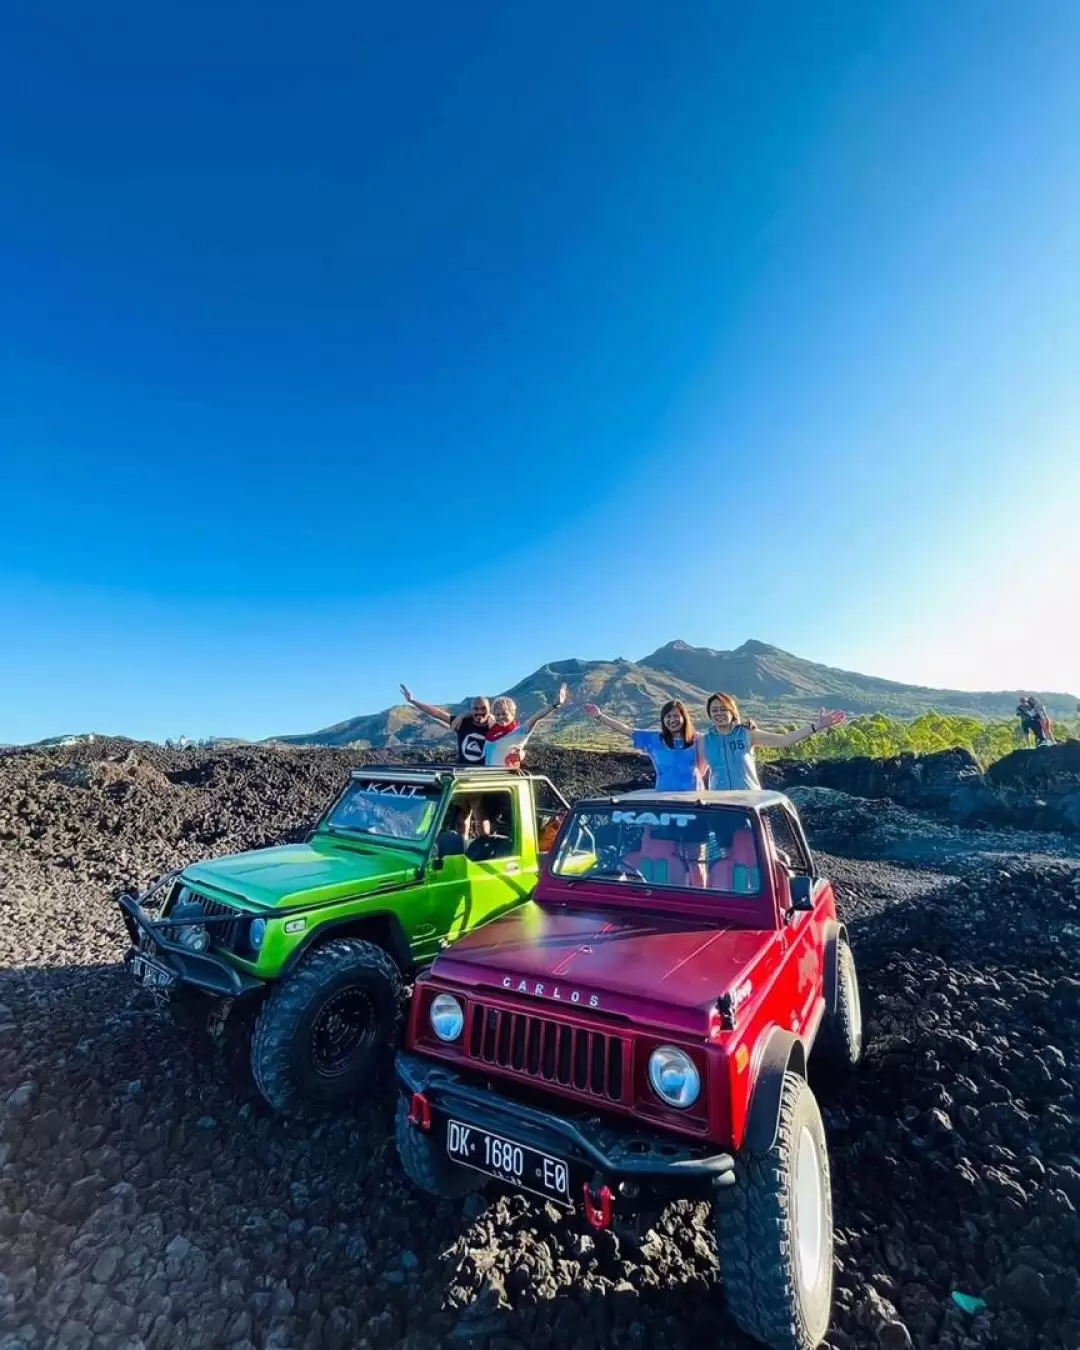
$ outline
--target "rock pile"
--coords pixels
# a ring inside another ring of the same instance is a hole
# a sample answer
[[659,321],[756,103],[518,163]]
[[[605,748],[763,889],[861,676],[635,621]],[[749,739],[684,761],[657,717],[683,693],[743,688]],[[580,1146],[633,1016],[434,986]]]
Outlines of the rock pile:
[[[0,1344],[3,1350],[255,1350],[435,1350],[439,1345],[508,1350],[691,1348],[741,1342],[721,1318],[714,1245],[705,1208],[675,1204],[639,1252],[515,1194],[437,1204],[405,1183],[393,1151],[390,1091],[354,1111],[305,1125],[271,1116],[248,1083],[229,1078],[224,1064],[147,1013],[116,966],[124,946],[111,895],[194,857],[298,836],[361,756],[338,751],[167,751],[103,743],[0,758]],[[833,1346],[1059,1347],[1080,1346],[1080,911],[1074,863],[984,860],[978,836],[968,836],[968,866],[926,871],[837,857],[822,860],[836,880],[862,974],[868,1038],[867,1064],[852,1081],[817,1081],[829,1132],[839,1243]],[[543,765],[573,794],[648,780],[635,757],[544,756]],[[964,1312],[953,1292],[978,1300]]]
[[964,825],[985,825],[1080,835],[1080,741],[1069,741],[1035,750],[1018,750],[993,765],[984,776],[971,753],[959,748],[919,756],[908,754],[879,759],[861,757],[844,760],[809,762],[779,760],[763,766],[762,783],[785,790],[795,786],[818,786],[865,799],[888,800],[917,811],[935,812]]

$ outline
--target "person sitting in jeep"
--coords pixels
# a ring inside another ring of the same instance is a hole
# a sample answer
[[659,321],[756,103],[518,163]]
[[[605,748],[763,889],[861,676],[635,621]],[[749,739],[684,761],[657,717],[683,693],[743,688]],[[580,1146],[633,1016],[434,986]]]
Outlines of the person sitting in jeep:
[[406,703],[447,726],[454,732],[457,740],[456,763],[463,765],[480,765],[485,764],[486,737],[493,724],[490,700],[485,696],[477,696],[472,701],[470,713],[456,716],[445,709],[416,700],[408,686],[401,684],[400,688]]

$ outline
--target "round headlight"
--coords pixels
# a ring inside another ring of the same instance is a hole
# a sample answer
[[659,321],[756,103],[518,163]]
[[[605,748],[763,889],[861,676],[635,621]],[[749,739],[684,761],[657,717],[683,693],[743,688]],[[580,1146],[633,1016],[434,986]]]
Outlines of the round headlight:
[[209,947],[210,940],[208,930],[203,925],[187,925],[178,930],[177,941],[179,945],[195,953],[201,953]]
[[429,1015],[432,1028],[439,1039],[445,1042],[452,1042],[461,1035],[464,1024],[464,1014],[460,1003],[454,996],[447,994],[438,994],[432,1002]]
[[661,1046],[650,1056],[648,1068],[649,1080],[653,1089],[664,1102],[676,1108],[688,1108],[696,1102],[700,1092],[700,1077],[697,1069],[691,1060],[683,1051],[671,1046]]
[[248,931],[248,937],[249,943],[253,950],[258,951],[260,950],[266,935],[267,921],[263,918],[257,918],[251,921]]

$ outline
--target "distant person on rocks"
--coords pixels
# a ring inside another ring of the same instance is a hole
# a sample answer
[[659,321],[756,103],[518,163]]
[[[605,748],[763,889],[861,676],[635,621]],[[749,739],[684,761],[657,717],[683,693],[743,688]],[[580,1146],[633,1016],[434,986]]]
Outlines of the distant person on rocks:
[[493,726],[491,703],[487,697],[479,696],[473,699],[469,714],[455,716],[447,710],[420,702],[414,698],[409,688],[403,683],[400,687],[406,703],[447,726],[454,732],[457,740],[457,750],[456,763],[464,765],[481,765],[485,763],[488,730]]
[[702,784],[698,755],[698,737],[689,711],[681,700],[673,700],[666,703],[661,710],[659,731],[633,728],[627,724],[603,712],[594,703],[584,704],[584,711],[589,717],[629,737],[634,748],[646,753],[652,761],[655,773],[657,791],[690,791],[700,789]]
[[1051,726],[1051,720],[1047,709],[1041,701],[1033,699],[1031,701],[1035,715],[1036,726],[1035,731],[1037,746],[1050,745],[1055,744]]
[[845,712],[823,710],[805,727],[783,733],[761,730],[754,723],[741,721],[735,698],[728,693],[715,693],[707,700],[706,711],[712,725],[708,732],[698,738],[698,767],[709,790],[758,790],[760,786],[753,752],[755,747],[786,748],[846,721]]
[[507,696],[496,698],[493,705],[493,719],[486,732],[485,764],[517,769],[522,767],[525,745],[540,722],[563,707],[568,699],[567,685],[563,683],[560,687],[555,702],[535,713],[523,723],[518,721],[515,701]]
[[1030,738],[1034,738],[1036,747],[1054,744],[1049,715],[1045,705],[1037,701],[1031,696],[1025,696],[1019,700],[1016,711],[1021,723],[1021,731],[1026,743],[1030,744]]

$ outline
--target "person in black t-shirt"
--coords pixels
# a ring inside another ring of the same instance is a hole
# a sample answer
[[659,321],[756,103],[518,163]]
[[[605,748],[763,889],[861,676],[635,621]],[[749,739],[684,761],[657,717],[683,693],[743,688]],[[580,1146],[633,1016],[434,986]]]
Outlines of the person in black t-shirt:
[[399,687],[407,703],[447,726],[454,732],[457,740],[456,763],[468,765],[483,765],[485,761],[486,739],[488,731],[493,724],[490,700],[483,696],[474,697],[469,714],[455,716],[445,709],[422,703],[414,698],[409,688],[403,684]]

